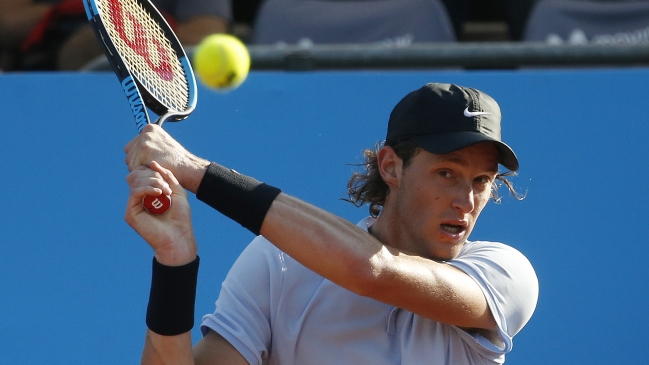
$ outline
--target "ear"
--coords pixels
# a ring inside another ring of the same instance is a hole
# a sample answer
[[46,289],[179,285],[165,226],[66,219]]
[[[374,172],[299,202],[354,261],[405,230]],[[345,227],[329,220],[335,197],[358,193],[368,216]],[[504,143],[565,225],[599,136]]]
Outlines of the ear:
[[402,174],[402,170],[403,162],[392,148],[388,146],[385,146],[379,150],[377,158],[378,168],[381,176],[388,186],[392,188],[398,188],[400,183],[400,178]]

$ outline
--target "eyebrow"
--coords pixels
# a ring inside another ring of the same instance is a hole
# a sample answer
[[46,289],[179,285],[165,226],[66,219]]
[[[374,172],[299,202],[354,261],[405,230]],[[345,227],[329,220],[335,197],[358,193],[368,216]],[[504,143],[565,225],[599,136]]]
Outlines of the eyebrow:
[[[465,159],[452,154],[441,154],[443,155],[438,155],[441,161],[446,162],[448,162],[460,165],[465,167],[469,166],[469,161]],[[498,173],[498,165],[497,163],[495,168],[490,168],[489,167],[488,172],[493,173]]]

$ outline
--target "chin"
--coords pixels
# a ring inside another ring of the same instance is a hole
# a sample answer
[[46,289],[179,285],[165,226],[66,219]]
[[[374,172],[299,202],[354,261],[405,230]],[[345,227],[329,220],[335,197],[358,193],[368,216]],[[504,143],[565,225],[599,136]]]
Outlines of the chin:
[[446,261],[454,259],[458,256],[464,243],[466,240],[458,244],[451,245],[446,243],[444,248],[439,250],[430,250],[428,257],[436,261]]

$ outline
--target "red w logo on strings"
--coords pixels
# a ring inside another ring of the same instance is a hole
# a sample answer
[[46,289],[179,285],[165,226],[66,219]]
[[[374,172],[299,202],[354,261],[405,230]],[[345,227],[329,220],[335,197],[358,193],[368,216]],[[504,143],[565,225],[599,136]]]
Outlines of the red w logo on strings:
[[[170,81],[174,78],[169,54],[158,39],[149,37],[146,30],[138,20],[130,13],[126,14],[128,18],[124,16],[121,1],[108,1],[110,8],[110,17],[113,24],[121,39],[137,54],[143,57],[151,69],[159,75],[164,81]],[[156,64],[151,58],[149,51],[149,42],[154,43],[158,56],[159,64]],[[133,40],[127,36],[125,28],[125,21],[130,21],[133,32]]]

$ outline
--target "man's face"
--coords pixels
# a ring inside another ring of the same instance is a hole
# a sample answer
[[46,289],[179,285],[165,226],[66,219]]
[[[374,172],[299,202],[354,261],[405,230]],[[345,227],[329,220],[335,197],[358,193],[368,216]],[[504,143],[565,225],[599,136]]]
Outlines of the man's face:
[[396,220],[397,238],[400,248],[422,256],[438,260],[447,260],[457,257],[463,244],[469,237],[480,213],[490,199],[491,187],[498,172],[498,163],[497,152],[492,143],[484,142],[447,154],[433,154],[422,150],[413,157],[409,165],[401,170],[401,174],[397,178],[398,186],[392,186],[386,202],[386,209],[392,203],[390,207]]

